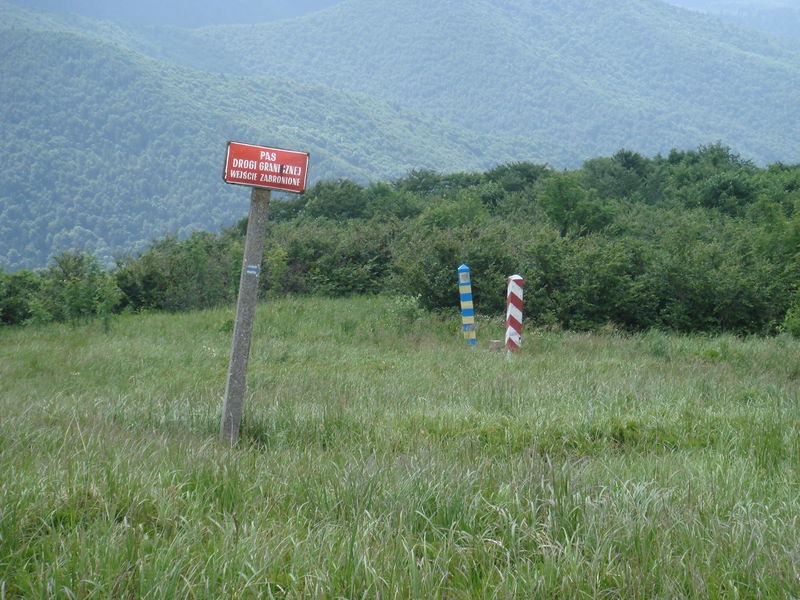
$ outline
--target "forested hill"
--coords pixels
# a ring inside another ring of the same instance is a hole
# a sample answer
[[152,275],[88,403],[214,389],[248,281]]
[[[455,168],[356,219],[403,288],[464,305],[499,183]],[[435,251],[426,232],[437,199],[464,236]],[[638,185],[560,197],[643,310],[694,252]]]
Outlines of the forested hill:
[[256,0],[204,0],[200,3],[195,0],[137,0],[133,3],[129,0],[15,0],[19,5],[67,13],[81,14],[91,17],[140,24],[153,24],[192,27],[225,23],[245,23],[260,22],[294,17],[321,9],[339,0]]
[[[407,0],[345,0],[300,18],[275,22],[194,29],[131,27],[73,19],[61,26],[95,35],[161,59],[203,70],[245,75],[266,75],[319,84],[386,100],[501,139],[513,136],[536,140],[549,163],[573,167],[588,157],[610,154],[623,147],[651,154],[722,140],[759,164],[800,161],[800,127],[793,126],[800,111],[800,43],[762,35],[757,31],[654,0]],[[15,5],[0,3],[0,13],[6,22],[20,22]]]
[[44,265],[51,252],[79,247],[109,261],[115,251],[141,247],[152,238],[170,231],[185,232],[232,223],[246,214],[247,191],[222,184],[221,178],[226,139],[258,140],[312,152],[312,179],[350,177],[361,181],[402,175],[415,168],[456,169],[485,167],[514,158],[510,148],[501,147],[496,141],[387,104],[307,84],[272,78],[247,78],[210,74],[158,62],[111,44],[76,34],[0,29],[0,173],[0,266],[33,268]]
[[800,45],[776,41],[723,21],[681,9],[656,0],[436,0],[350,0],[297,20],[259,25],[212,28],[196,32],[206,45],[226,49],[245,73],[281,74],[400,102],[472,128],[501,135],[513,131],[545,141],[552,161],[567,162],[630,147],[650,153],[696,145],[699,140],[722,139],[759,162],[800,160],[800,128],[790,126],[800,113]]
[[52,252],[79,247],[108,261],[114,252],[139,247],[160,234],[229,225],[245,211],[246,191],[221,185],[219,176],[225,140],[238,139],[311,151],[313,180],[347,177],[363,182],[404,175],[411,170],[468,171],[519,160],[569,167],[625,148],[650,155],[721,141],[757,164],[800,162],[800,46],[654,0],[345,0],[302,17],[259,24],[188,28],[119,23],[38,11],[0,0],[0,89],[0,267],[42,267]]

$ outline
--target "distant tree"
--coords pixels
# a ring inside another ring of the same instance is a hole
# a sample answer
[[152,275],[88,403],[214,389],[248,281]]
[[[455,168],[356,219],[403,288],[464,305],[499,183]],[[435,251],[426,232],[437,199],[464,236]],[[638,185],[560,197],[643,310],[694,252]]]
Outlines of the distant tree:
[[741,168],[731,172],[715,173],[707,178],[699,187],[699,203],[702,207],[717,209],[723,212],[733,215],[739,214],[742,208],[754,202],[757,197],[758,189],[756,180]]
[[585,161],[581,169],[582,183],[586,188],[596,190],[600,198],[609,199],[621,199],[633,197],[642,187],[645,183],[649,172],[649,161],[637,153],[625,150],[621,150],[609,158],[597,158]]
[[49,266],[42,274],[43,281],[36,297],[36,303],[33,317],[37,320],[69,321],[75,323],[86,321],[99,315],[103,316],[107,327],[108,317],[120,302],[122,295],[113,277],[104,271],[96,257],[79,251],[64,251],[53,257]]
[[33,306],[43,284],[43,278],[30,270],[22,270],[10,273],[0,270],[0,322],[9,325],[16,325],[23,324],[33,316]]
[[148,249],[136,257],[120,257],[115,275],[117,282],[124,295],[124,304],[135,310],[161,309],[174,311],[206,308],[229,302],[235,297],[241,265],[241,245],[237,243],[238,238],[229,234],[218,236],[208,232],[196,232],[182,242],[174,234],[152,242]]
[[398,189],[428,195],[439,194],[446,190],[448,186],[446,177],[436,171],[429,169],[414,169],[404,178],[396,180],[394,184]]
[[518,162],[498,166],[486,172],[485,176],[489,181],[499,184],[502,189],[506,192],[517,192],[531,186],[544,177],[550,174],[552,170],[549,166],[526,162]]
[[423,205],[420,194],[405,190],[397,189],[388,183],[384,182],[376,182],[369,185],[365,192],[365,213],[367,217],[393,217],[404,219],[416,216],[422,211]]
[[[283,221],[287,221],[302,215],[308,201],[308,196],[304,194],[302,195],[294,195],[289,198],[272,199],[269,209],[269,220],[278,222]],[[246,231],[246,218],[244,222],[245,228],[241,231],[243,236]]]
[[363,217],[366,213],[366,195],[363,187],[348,179],[338,179],[338,180],[318,182],[305,195],[306,204],[302,213],[310,217],[324,217],[336,220],[342,220]]
[[612,207],[598,199],[594,190],[587,190],[582,186],[579,173],[574,172],[564,172],[552,176],[543,181],[537,195],[537,199],[545,213],[559,232],[562,237],[569,233],[578,234],[583,234],[593,231],[599,231],[613,220]]
[[479,193],[472,189],[461,191],[453,197],[442,199],[429,205],[416,220],[419,226],[427,230],[434,229],[442,230],[472,224],[478,224],[488,218],[489,211]]

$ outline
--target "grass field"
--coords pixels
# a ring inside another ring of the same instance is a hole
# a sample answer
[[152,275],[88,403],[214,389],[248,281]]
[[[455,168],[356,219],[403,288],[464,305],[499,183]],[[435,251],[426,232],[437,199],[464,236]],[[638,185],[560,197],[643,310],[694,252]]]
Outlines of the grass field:
[[479,349],[471,352],[459,337],[459,318],[422,315],[408,304],[381,297],[344,300],[283,299],[261,304],[256,322],[241,443],[230,450],[217,441],[233,310],[119,316],[106,335],[99,324],[0,329],[0,600],[11,598],[647,598],[800,598],[800,342],[791,338],[686,337],[663,334],[526,332],[523,351],[511,360],[486,350],[490,337],[501,337],[501,322],[479,320]]

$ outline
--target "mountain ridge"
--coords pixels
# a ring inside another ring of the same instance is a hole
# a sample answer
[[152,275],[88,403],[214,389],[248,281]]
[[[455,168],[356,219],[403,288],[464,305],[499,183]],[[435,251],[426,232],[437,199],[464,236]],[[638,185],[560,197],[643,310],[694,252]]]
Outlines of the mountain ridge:
[[0,169],[5,174],[0,189],[0,261],[14,268],[43,266],[50,252],[77,247],[92,252],[108,263],[116,252],[141,248],[151,239],[170,231],[179,233],[233,223],[247,213],[242,189],[223,185],[221,175],[226,140],[236,139],[312,152],[311,181],[346,176],[361,181],[400,176],[417,167],[457,171],[459,167],[482,168],[513,159],[514,154],[494,142],[388,104],[313,85],[277,79],[210,74],[166,64],[103,41],[76,33],[5,30],[0,31],[0,56],[14,56],[14,60],[0,60],[0,118],[4,133],[0,141]]
[[[245,199],[220,186],[221,150],[229,139],[312,151],[311,179],[347,177],[363,182],[402,176],[412,169],[475,170],[513,161],[532,161],[564,168],[623,148],[650,155],[721,141],[757,163],[800,162],[800,45],[756,34],[732,24],[653,0],[563,0],[452,0],[395,2],[348,0],[308,15],[274,23],[192,29],[121,24],[31,10],[0,0],[0,20],[14,27],[0,31],[0,167],[6,175],[0,189],[0,265],[40,267],[52,251],[80,246],[109,262],[114,252],[139,248],[154,236],[230,223],[242,213]],[[191,153],[197,147],[211,149],[199,159]]]
[[110,20],[135,24],[151,24],[155,23],[186,27],[197,27],[224,22],[268,21],[289,18],[312,11],[337,0],[295,0],[290,3],[280,0],[238,0],[212,1],[206,0],[201,4],[191,0],[172,0],[166,3],[159,0],[139,0],[135,3],[127,2],[123,0],[13,0],[18,4],[25,7],[67,14],[82,14],[90,18]]
[[[346,0],[321,11],[286,21],[248,25],[230,25],[170,33],[170,39],[180,42],[155,48],[151,40],[160,30],[141,33],[135,48],[158,58],[199,69],[245,75],[281,76],[323,85],[396,103],[484,133],[515,134],[534,137],[546,148],[555,164],[573,164],[592,155],[611,153],[624,146],[653,154],[722,138],[759,163],[798,159],[796,139],[783,124],[800,110],[791,90],[800,85],[800,44],[775,39],[714,18],[654,0],[595,3],[569,2],[535,1],[407,2],[400,6],[386,0]],[[752,100],[755,89],[762,90],[757,107]],[[766,123],[762,111],[774,116]],[[757,128],[740,125],[760,122]]]
[[[221,34],[228,48],[235,39],[255,57],[266,51],[261,41],[283,37],[287,43],[274,46],[277,64],[327,85],[398,101],[464,126],[485,124],[484,132],[513,128],[542,140],[570,140],[572,161],[630,146],[648,153],[667,151],[671,146],[693,146],[700,136],[709,139],[723,138],[756,160],[766,162],[785,157],[779,152],[767,152],[769,146],[787,151],[795,147],[778,121],[758,128],[757,136],[726,135],[732,123],[757,121],[759,114],[739,115],[739,109],[748,104],[740,86],[768,90],[781,85],[780,94],[763,93],[756,113],[764,106],[787,119],[800,111],[800,103],[790,89],[800,87],[800,45],[748,33],[735,25],[673,7],[657,0],[632,0],[625,2],[538,1],[534,2],[473,0],[467,3],[435,2],[426,17],[454,6],[464,7],[429,23],[386,14],[391,1],[347,0],[324,11],[283,23],[246,26],[230,26],[197,32],[212,46]],[[354,32],[361,34],[339,52],[335,52],[335,38],[367,6],[371,11],[363,20],[371,25]],[[425,53],[403,53],[429,30],[432,44],[424,49],[445,59],[419,76]],[[377,62],[402,74],[394,79],[381,75],[391,69],[377,70],[374,78],[362,79],[353,76]],[[243,58],[243,73],[266,74],[270,63],[250,64]],[[316,53],[302,58],[313,66],[302,71],[295,58],[302,47],[316,49]],[[427,2],[403,3],[404,14],[422,12]],[[709,91],[726,102],[723,107],[703,97]],[[491,10],[503,6],[516,20]],[[359,62],[359,49],[366,47],[372,50]],[[551,122],[542,127],[538,117],[546,113]],[[644,124],[649,130],[639,134],[628,134]],[[453,34],[439,33],[447,24],[453,26]],[[497,43],[496,31],[511,32]],[[652,25],[672,17],[669,27]],[[458,76],[433,77],[446,70]],[[484,118],[499,101],[501,109]],[[708,90],[709,80],[719,86],[719,90]],[[758,142],[765,136],[773,136],[765,145]],[[643,138],[666,140],[658,145]],[[471,44],[462,44],[460,37],[470,38]],[[385,34],[393,22],[392,37]],[[312,46],[308,38],[322,41]],[[790,160],[800,157],[796,150]]]

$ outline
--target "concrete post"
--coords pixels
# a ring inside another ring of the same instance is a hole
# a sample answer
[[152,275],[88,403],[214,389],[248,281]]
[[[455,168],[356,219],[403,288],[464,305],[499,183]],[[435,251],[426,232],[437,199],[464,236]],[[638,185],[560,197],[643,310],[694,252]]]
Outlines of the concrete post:
[[252,187],[251,202],[245,244],[232,346],[222,414],[220,437],[221,441],[232,446],[237,443],[243,411],[243,402],[246,389],[246,379],[253,325],[258,295],[258,284],[265,242],[270,190]]

